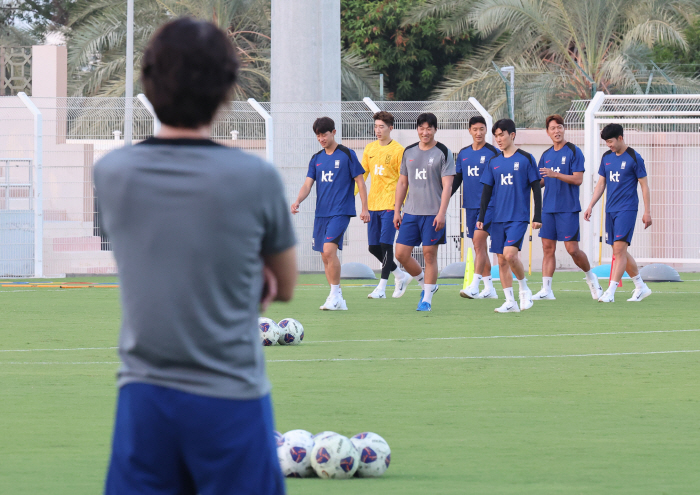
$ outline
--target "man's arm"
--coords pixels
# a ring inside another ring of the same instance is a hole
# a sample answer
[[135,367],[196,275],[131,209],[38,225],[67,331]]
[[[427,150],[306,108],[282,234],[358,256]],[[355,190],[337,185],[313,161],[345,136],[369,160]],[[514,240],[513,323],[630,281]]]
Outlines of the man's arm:
[[367,191],[364,179],[362,175],[359,175],[354,178],[354,180],[358,189],[362,205],[362,211],[360,215],[361,220],[365,223],[369,222],[370,217],[368,209],[368,204]]
[[441,197],[441,205],[438,213],[433,222],[436,232],[444,228],[446,223],[446,211],[448,207],[451,196],[452,188],[454,177],[452,174],[441,178],[443,189]]
[[642,190],[642,194],[644,206],[644,212],[642,220],[646,229],[652,225],[652,222],[650,208],[650,190],[648,184],[647,177],[643,177],[638,179],[640,185]]
[[462,183],[463,179],[463,175],[461,172],[457,172],[453,177],[454,177],[454,179],[452,183],[452,187],[451,196],[453,196],[457,191]]
[[[573,172],[573,175],[568,175],[560,173],[555,171],[550,168],[540,168],[539,170],[542,177],[554,178],[571,185],[580,186],[583,181],[583,172]],[[542,186],[544,186],[544,178],[542,181]]]
[[291,213],[295,214],[299,212],[300,203],[304,201],[308,196],[315,181],[313,178],[307,177],[299,192],[296,202],[291,205]]
[[295,285],[297,280],[297,273],[296,250],[294,246],[279,253],[272,255],[264,256],[264,264],[266,268],[270,270],[276,281],[277,289],[276,294],[272,300],[286,302],[292,300]]
[[592,214],[592,209],[596,204],[601,197],[606,187],[606,181],[605,177],[599,175],[599,179],[596,184],[591,202],[584,214],[584,219],[589,222]]
[[403,175],[399,175],[399,177],[396,188],[395,197],[395,205],[394,220],[393,222],[396,229],[398,229],[401,223],[401,209],[405,200],[408,187],[408,180],[407,176]]
[[531,189],[533,194],[534,206],[534,210],[532,222],[532,229],[539,229],[541,225],[542,197],[540,180],[536,180],[531,183]]

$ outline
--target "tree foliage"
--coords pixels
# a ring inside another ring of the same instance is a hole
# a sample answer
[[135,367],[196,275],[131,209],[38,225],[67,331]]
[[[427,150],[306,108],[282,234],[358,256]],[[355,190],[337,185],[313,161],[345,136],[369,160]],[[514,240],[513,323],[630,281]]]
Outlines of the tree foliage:
[[[472,51],[470,29],[454,34],[446,34],[440,30],[440,20],[431,16],[402,26],[402,19],[414,6],[424,4],[424,0],[341,0],[341,39],[344,48],[364,58],[373,70],[384,75],[386,98],[401,100],[423,100],[428,98],[444,75],[452,70],[453,65]],[[375,87],[380,83],[376,80]]]
[[654,61],[662,67],[662,69],[674,71],[681,75],[689,77],[700,77],[700,18],[685,30],[685,37],[688,49],[684,50],[676,45],[670,44],[660,44],[653,47],[653,55]]

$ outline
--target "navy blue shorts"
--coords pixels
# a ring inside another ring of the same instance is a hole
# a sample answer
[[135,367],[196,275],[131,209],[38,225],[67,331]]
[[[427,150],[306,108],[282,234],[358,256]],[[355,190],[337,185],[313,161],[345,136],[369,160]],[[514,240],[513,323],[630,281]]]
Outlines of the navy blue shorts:
[[523,241],[529,225],[526,220],[521,222],[493,222],[491,225],[490,237],[491,235],[491,242],[490,253],[503,254],[504,247],[515,246],[520,251],[522,247]]
[[637,216],[637,211],[631,210],[626,211],[610,212],[606,212],[606,220],[605,224],[606,238],[606,243],[612,246],[615,241],[626,241],[630,246],[633,235]]
[[370,211],[370,220],[367,226],[368,232],[368,245],[372,246],[373,245],[388,244],[393,245],[396,234],[396,229],[393,224],[394,210],[383,210],[379,211]]
[[579,212],[543,213],[542,214],[542,225],[539,233],[539,237],[552,240],[568,242],[580,240]]
[[[468,208],[466,211],[466,217],[467,237],[472,239],[477,229],[476,225],[480,211],[480,209],[476,209]],[[486,211],[484,221],[484,226],[483,230],[489,233],[490,231],[493,215],[493,208],[489,207]]]
[[105,488],[105,495],[139,494],[178,495],[260,494],[281,495],[285,493],[285,485],[277,456],[271,401],[269,395],[256,400],[234,400],[200,396],[169,388],[142,383],[132,383],[124,386],[119,391],[111,458]]
[[400,226],[397,240],[397,244],[401,244],[409,246],[420,246],[418,245],[428,246],[442,244],[446,244],[446,227],[436,232],[433,222],[436,216],[434,215],[418,215],[404,214],[402,222]]
[[326,243],[335,243],[342,251],[343,238],[351,217],[343,214],[338,216],[324,217],[315,217],[313,233],[312,246],[314,251],[323,252],[323,245]]

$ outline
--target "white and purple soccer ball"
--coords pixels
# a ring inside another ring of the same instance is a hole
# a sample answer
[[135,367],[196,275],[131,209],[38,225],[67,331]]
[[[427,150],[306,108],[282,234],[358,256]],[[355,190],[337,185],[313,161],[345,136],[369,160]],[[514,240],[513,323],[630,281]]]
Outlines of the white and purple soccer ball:
[[358,451],[360,456],[359,463],[356,475],[359,477],[378,477],[382,476],[389,466],[391,459],[391,451],[389,445],[380,435],[370,432],[364,432],[351,437],[351,441]]
[[300,322],[291,318],[286,318],[277,323],[280,330],[280,334],[278,340],[279,344],[284,345],[296,345],[300,344],[304,337],[304,329]]
[[313,435],[314,442],[316,442],[323,438],[334,435],[338,435],[338,433],[331,431],[324,431]]
[[314,471],[311,465],[311,455],[314,445],[312,434],[304,430],[292,430],[287,432],[282,436],[281,443],[278,441],[277,453],[280,466],[284,476],[302,478],[313,475]]
[[327,435],[321,438],[316,442],[312,451],[311,464],[315,472],[320,478],[329,479],[347,479],[352,477],[358,469],[359,461],[359,452],[348,438],[338,434],[333,435]]
[[264,346],[270,346],[277,345],[279,339],[280,331],[278,324],[273,320],[268,318],[260,317],[258,320],[258,324],[260,332],[261,337],[261,341]]

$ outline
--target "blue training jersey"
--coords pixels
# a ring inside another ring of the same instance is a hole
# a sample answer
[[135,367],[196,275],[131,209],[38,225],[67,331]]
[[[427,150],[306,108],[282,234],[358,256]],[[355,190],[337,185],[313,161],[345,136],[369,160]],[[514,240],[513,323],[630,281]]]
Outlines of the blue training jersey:
[[[579,197],[579,186],[566,183],[558,179],[544,177],[544,192],[542,208],[543,213],[581,212],[581,207]],[[549,168],[557,172],[567,175],[571,175],[575,172],[584,172],[584,164],[585,160],[581,149],[567,141],[564,146],[557,152],[552,146],[542,154],[539,163],[539,168]]]
[[605,178],[607,190],[606,211],[611,212],[637,210],[639,201],[637,193],[637,184],[639,179],[647,176],[644,160],[636,151],[629,146],[624,153],[619,156],[611,151],[606,152],[602,158],[598,174]]
[[354,192],[354,178],[364,174],[364,169],[360,163],[354,151],[342,145],[337,145],[335,151],[329,156],[324,149],[313,155],[310,161],[307,176],[316,181],[316,204],[315,217],[326,217],[340,215],[356,216]]
[[530,197],[531,183],[541,179],[534,156],[518,148],[513,155],[507,158],[501,153],[492,158],[483,172],[481,178],[481,183],[493,186],[493,195],[496,199],[495,201],[494,222],[530,221]]
[[[474,150],[471,145],[460,150],[456,162],[456,173],[461,173],[463,180],[463,208],[477,209],[480,208],[480,204],[483,186],[480,180],[483,171],[487,166],[491,158],[500,152],[490,144],[486,143],[480,150]],[[492,196],[489,206],[493,206],[494,200]]]

